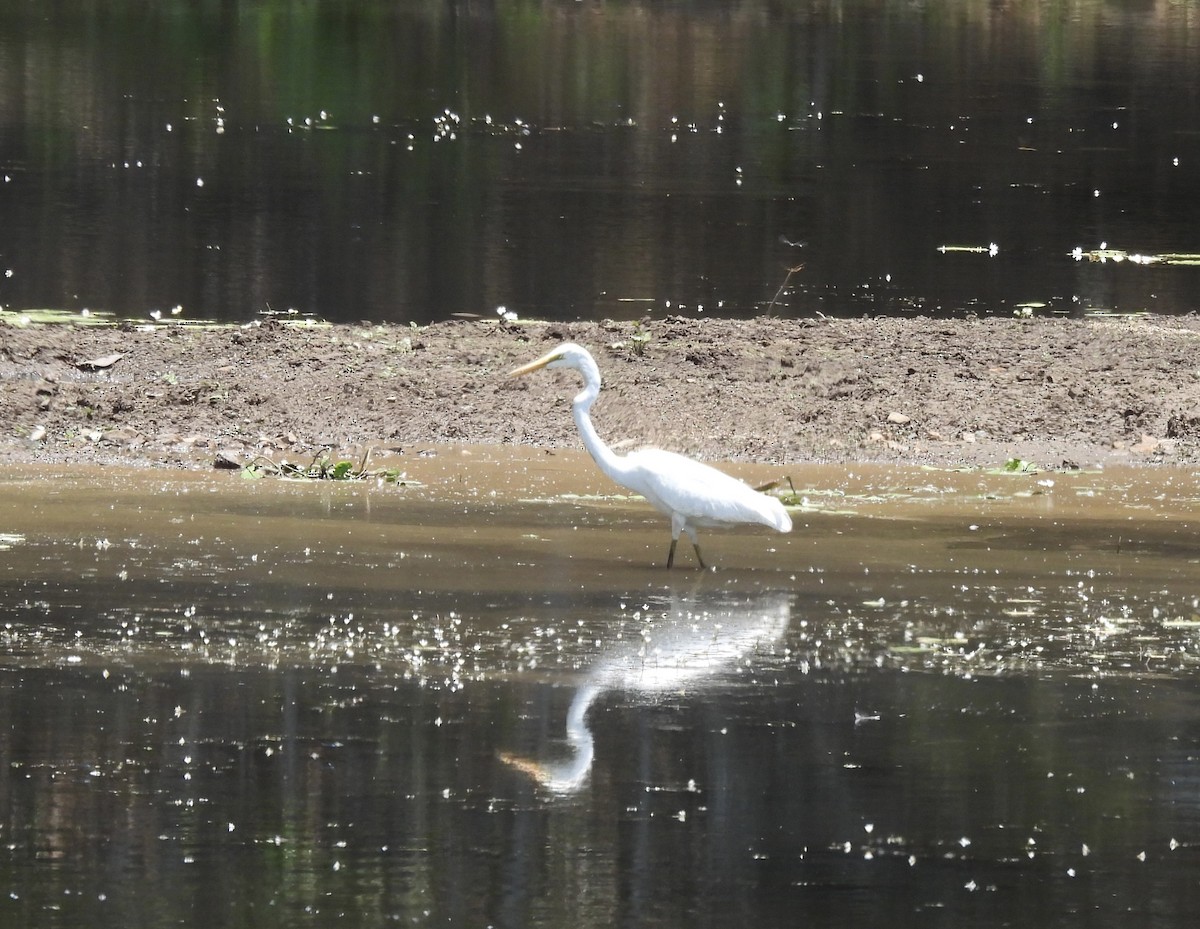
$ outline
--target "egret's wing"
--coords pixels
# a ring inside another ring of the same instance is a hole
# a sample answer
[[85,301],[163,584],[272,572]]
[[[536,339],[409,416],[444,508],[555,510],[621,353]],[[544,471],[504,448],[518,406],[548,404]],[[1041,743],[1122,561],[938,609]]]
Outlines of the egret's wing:
[[644,449],[626,456],[629,463],[635,466],[629,486],[645,496],[657,507],[669,513],[677,513],[696,523],[761,523],[785,531],[791,528],[790,519],[779,501],[758,492],[743,482],[713,467],[678,454],[656,449]]

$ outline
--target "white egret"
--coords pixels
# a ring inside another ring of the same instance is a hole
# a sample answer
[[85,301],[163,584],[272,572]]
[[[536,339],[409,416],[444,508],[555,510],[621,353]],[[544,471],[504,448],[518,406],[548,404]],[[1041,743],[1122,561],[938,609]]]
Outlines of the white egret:
[[526,375],[543,368],[570,368],[578,371],[584,379],[584,389],[573,399],[573,416],[586,449],[601,470],[618,484],[640,494],[671,519],[672,537],[666,567],[672,567],[680,532],[686,532],[692,543],[700,568],[706,568],[697,541],[696,528],[743,523],[763,524],[782,532],[790,531],[793,523],[780,500],[758,492],[743,482],[710,466],[674,453],[657,449],[643,449],[624,455],[615,454],[598,435],[590,419],[590,409],[598,397],[601,385],[601,376],[595,360],[585,348],[573,343],[565,343],[537,359],[510,372],[509,377]]

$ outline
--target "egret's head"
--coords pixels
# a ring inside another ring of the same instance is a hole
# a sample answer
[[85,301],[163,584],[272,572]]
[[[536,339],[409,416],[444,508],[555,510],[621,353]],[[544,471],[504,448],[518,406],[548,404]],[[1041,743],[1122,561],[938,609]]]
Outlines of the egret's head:
[[573,343],[564,343],[541,357],[509,372],[510,377],[522,376],[544,368],[573,368],[577,370],[585,370],[585,366],[589,365],[594,368],[595,364],[589,352],[581,346]]

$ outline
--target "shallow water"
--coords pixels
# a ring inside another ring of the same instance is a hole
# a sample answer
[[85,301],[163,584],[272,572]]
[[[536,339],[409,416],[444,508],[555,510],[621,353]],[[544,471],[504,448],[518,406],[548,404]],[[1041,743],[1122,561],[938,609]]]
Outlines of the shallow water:
[[[0,482],[0,917],[29,926],[132,926],[195,920],[225,924],[589,926],[795,925],[873,922],[1074,925],[1133,920],[1152,926],[1178,925],[1200,906],[1200,690],[1194,675],[1200,648],[1200,479],[1184,471],[1009,475],[887,469],[802,468],[789,475],[806,500],[788,537],[748,530],[705,535],[716,572],[662,569],[667,529],[649,507],[610,496],[581,455],[498,449],[444,450],[404,460],[408,487],[298,483],[207,474],[28,468]],[[780,476],[752,466],[738,472],[755,481]]]
[[1182,312],[1195,309],[1195,265],[1086,260],[1098,248],[1153,258],[1200,251],[1194,220],[1200,190],[1198,8],[1191,0],[996,3],[991,0],[768,0],[589,3],[245,0],[236,4],[130,0],[65,0],[54,5],[0,3],[0,305],[15,311],[47,307],[139,318],[249,320],[269,306],[338,321],[427,321],[464,313],[562,319],[777,314]]

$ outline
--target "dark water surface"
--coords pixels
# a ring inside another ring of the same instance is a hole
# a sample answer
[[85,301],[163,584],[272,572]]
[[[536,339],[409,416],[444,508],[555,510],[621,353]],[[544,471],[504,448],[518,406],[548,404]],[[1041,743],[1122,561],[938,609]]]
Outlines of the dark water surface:
[[[247,320],[270,305],[337,321],[427,321],[464,313],[570,318],[682,314],[756,315],[768,307],[781,314],[1024,312],[1194,311],[1200,247],[1200,5],[1192,0],[992,2],[988,0],[745,0],[741,2],[427,2],[423,0],[186,2],[182,0],[0,0],[0,306],[18,311],[49,307],[124,315]],[[1101,249],[1183,263],[1090,262],[1085,254]]]
[[[300,925],[562,926],[1187,925],[1200,905],[1200,599],[1196,478],[1131,472],[1014,477],[814,468],[794,474],[807,496],[791,535],[710,532],[704,550],[721,568],[712,574],[659,568],[667,530],[650,508],[614,498],[559,496],[552,474],[518,451],[511,460],[415,459],[408,488],[102,471],[11,471],[0,485],[0,923],[25,926]],[[490,487],[469,477],[506,474]]]

